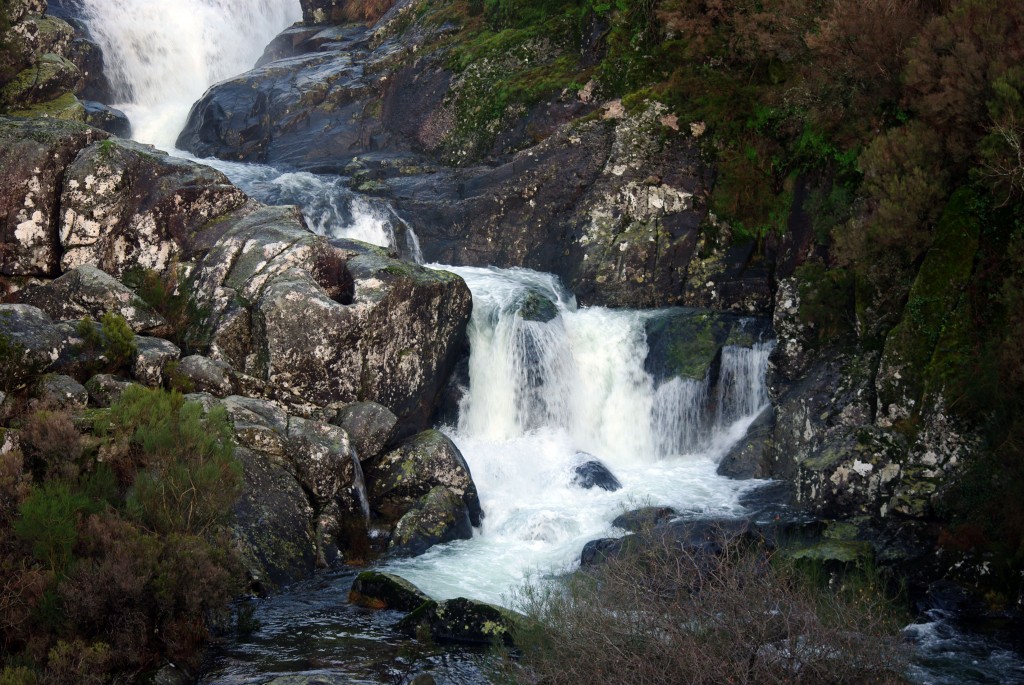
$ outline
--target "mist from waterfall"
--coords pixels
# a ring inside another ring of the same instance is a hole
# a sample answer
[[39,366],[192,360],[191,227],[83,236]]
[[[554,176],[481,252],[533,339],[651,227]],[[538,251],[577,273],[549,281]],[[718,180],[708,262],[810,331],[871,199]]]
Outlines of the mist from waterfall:
[[105,71],[115,90],[116,106],[125,111],[132,121],[134,139],[168,150],[172,148],[192,105],[213,84],[251,69],[271,40],[284,29],[302,18],[299,0],[81,0],[90,32],[103,50]]

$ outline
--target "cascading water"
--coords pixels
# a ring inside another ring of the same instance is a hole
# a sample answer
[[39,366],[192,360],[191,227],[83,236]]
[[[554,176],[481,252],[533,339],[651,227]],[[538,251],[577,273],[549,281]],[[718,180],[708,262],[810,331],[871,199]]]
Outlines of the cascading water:
[[[392,562],[389,567],[439,598],[463,595],[500,603],[504,595],[532,574],[570,569],[587,540],[615,534],[610,522],[620,512],[646,504],[671,505],[682,512],[702,515],[739,513],[741,492],[754,486],[715,475],[717,459],[738,438],[768,401],[763,379],[771,343],[761,343],[750,348],[728,347],[723,350],[721,380],[713,390],[704,382],[675,379],[658,386],[644,367],[647,350],[644,322],[656,313],[598,308],[579,309],[554,276],[521,269],[442,267],[463,276],[475,296],[470,330],[470,387],[462,402],[459,424],[448,429],[467,459],[478,487],[486,516],[481,533],[472,540],[448,544],[415,559]],[[598,458],[624,485],[618,492],[581,489],[573,480],[575,466],[592,456]]]
[[112,82],[120,107],[129,115],[136,140],[171,150],[193,103],[214,83],[252,68],[266,46],[281,30],[302,18],[299,0],[89,0],[81,0],[90,31],[103,50],[105,71]]

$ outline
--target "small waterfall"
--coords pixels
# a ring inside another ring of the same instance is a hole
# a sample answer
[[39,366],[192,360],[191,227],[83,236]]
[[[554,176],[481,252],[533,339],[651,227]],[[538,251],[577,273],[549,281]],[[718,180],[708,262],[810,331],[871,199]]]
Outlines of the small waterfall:
[[371,517],[371,512],[364,474],[359,457],[355,448],[351,448],[351,453],[354,475],[354,481],[353,488],[359,502],[361,512],[367,525],[369,525]]
[[81,0],[90,31],[103,49],[106,72],[114,87],[121,106],[131,118],[135,139],[171,149],[192,105],[212,84],[251,69],[271,39],[288,26],[302,18],[299,0]]
[[768,403],[768,395],[766,383],[768,361],[775,342],[757,342],[752,347],[727,346],[723,348],[717,392],[716,415],[716,424],[722,428],[743,417],[756,415]]

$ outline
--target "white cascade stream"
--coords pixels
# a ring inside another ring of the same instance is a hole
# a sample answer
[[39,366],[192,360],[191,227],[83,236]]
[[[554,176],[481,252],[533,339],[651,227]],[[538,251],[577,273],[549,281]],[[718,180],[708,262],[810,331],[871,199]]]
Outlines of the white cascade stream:
[[[713,392],[705,382],[673,380],[658,386],[643,366],[648,351],[643,322],[658,313],[579,307],[553,275],[524,270],[441,266],[463,277],[474,294],[474,310],[470,327],[470,387],[462,403],[459,425],[446,428],[468,461],[486,514],[482,529],[471,539],[433,548],[423,556],[390,562],[387,567],[439,598],[467,596],[497,603],[508,603],[508,593],[531,577],[571,569],[587,541],[620,533],[610,523],[619,513],[648,504],[673,506],[685,515],[739,515],[743,510],[738,498],[760,482],[740,482],[716,475],[717,462],[768,402],[764,378],[771,342],[747,348],[728,347],[723,350],[721,380]],[[586,459],[581,451],[597,457],[623,483],[620,491],[586,490],[573,483],[574,467]],[[518,312],[524,301],[540,296],[554,303],[557,315],[548,322],[524,321]],[[709,399],[709,393],[729,390]]]
[[125,111],[132,123],[135,139],[168,150],[172,149],[191,107],[211,85],[251,69],[271,40],[284,29],[302,18],[299,0],[81,0],[90,30],[103,52],[105,69],[119,101],[115,106]]

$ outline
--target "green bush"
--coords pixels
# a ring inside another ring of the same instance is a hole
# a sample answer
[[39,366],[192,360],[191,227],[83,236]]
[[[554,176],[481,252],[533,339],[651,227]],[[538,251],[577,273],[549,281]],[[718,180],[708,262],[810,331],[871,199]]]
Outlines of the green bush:
[[117,314],[108,312],[101,317],[98,327],[88,316],[78,322],[77,333],[83,339],[82,351],[100,355],[105,363],[100,367],[109,372],[119,370],[132,362],[137,352],[134,333],[128,325],[124,318]]
[[94,505],[86,496],[73,491],[66,483],[50,481],[32,492],[19,508],[20,517],[14,524],[15,534],[31,546],[33,556],[58,576],[62,576],[71,564],[74,546],[78,539],[78,520],[81,514],[90,510]]
[[234,459],[232,433],[223,408],[217,407],[204,417],[201,405],[184,401],[180,393],[132,386],[126,390],[97,427],[98,432],[125,442],[135,451],[141,470],[128,497],[127,506],[131,515],[155,532],[162,534],[180,533],[203,534],[225,520],[240,492],[242,482],[240,464]]
[[173,264],[162,273],[152,270],[132,270],[125,274],[123,282],[168,322],[170,329],[169,338],[186,353],[203,352],[210,344],[202,328],[202,321],[207,315],[207,311],[199,306],[191,295],[187,283],[182,283],[179,273],[180,267]]

